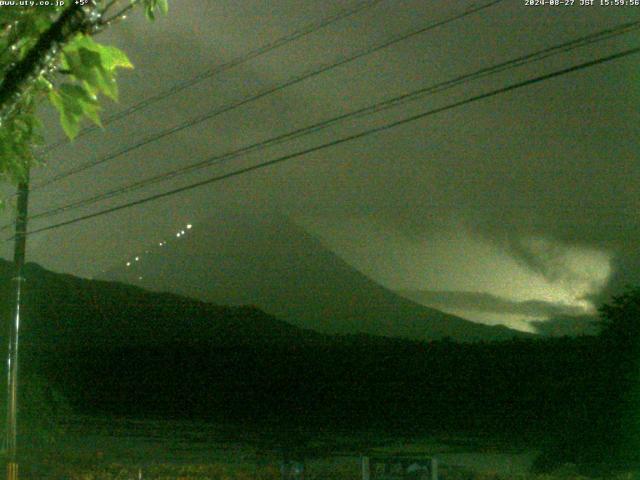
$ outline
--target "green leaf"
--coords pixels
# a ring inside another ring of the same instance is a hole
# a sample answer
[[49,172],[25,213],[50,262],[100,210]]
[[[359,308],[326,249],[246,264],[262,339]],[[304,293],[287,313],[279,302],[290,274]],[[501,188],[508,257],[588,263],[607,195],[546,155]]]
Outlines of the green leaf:
[[155,20],[155,16],[154,9],[153,7],[147,7],[145,10],[146,17],[151,21],[153,21]]
[[112,46],[103,45],[94,41],[90,36],[84,35],[77,35],[65,50],[73,50],[86,49],[94,52],[100,55],[102,66],[108,70],[112,70],[118,67],[127,68],[133,68],[132,64],[124,52],[117,48]]
[[46,78],[44,76],[40,76],[36,79],[35,84],[36,88],[40,90],[45,92],[49,92],[53,87],[52,83]]
[[99,53],[81,47],[78,52],[83,65],[82,69],[83,73],[82,79],[86,81],[90,91],[96,94],[101,91],[114,100],[117,100],[117,86],[114,73],[110,70],[106,69],[102,58]]
[[158,5],[161,12],[165,15],[169,14],[168,13],[168,0],[158,0]]
[[101,88],[102,92],[114,101],[118,101],[118,89],[117,82],[114,76],[106,74],[101,84]]
[[49,95],[49,99],[54,106],[60,113],[60,119],[63,129],[69,138],[74,139],[79,132],[81,119],[84,115],[98,125],[102,126],[99,118],[100,106],[96,96],[79,85],[68,84],[64,84],[57,90],[52,90]]
[[98,53],[100,53],[104,67],[108,70],[115,70],[115,68],[134,68],[133,65],[125,53],[121,50],[115,47],[111,46],[99,45],[100,48]]
[[102,126],[99,117],[100,105],[96,97],[91,93],[77,85],[63,84],[60,88],[61,94],[63,98],[67,98],[69,102],[75,102],[81,108],[81,114],[85,115],[97,125]]
[[168,12],[168,0],[145,0],[143,1],[146,17],[151,21],[155,20],[155,10],[160,10],[160,12],[166,15]]
[[78,35],[64,50],[64,62],[63,67],[67,66],[72,75],[81,81],[86,89],[93,94],[103,93],[110,98],[117,102],[118,91],[115,73],[117,68],[132,68],[133,66],[125,53],[115,47],[102,45],[96,42],[90,37],[83,35]]
[[40,123],[34,112],[35,103],[32,95],[27,94],[17,114],[6,123],[0,131],[0,175],[16,183],[24,178],[28,166],[36,161],[32,151],[31,147],[40,137],[39,133]]
[[101,78],[101,71],[102,67],[99,55],[84,49],[79,50],[65,51],[64,56],[70,71],[76,78],[87,83],[92,90],[96,93],[100,90]]
[[63,129],[69,138],[72,139],[76,137],[79,132],[79,126],[81,115],[78,114],[76,109],[74,109],[74,105],[68,105],[62,95],[57,90],[52,90],[49,94],[49,98],[51,102],[60,114],[60,121]]

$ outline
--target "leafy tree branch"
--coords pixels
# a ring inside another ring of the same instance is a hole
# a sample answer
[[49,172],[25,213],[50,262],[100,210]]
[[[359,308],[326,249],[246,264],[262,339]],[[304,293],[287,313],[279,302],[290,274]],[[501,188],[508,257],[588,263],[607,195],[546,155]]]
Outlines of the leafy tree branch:
[[[133,67],[125,53],[116,48],[96,42],[92,36],[125,17],[128,12],[138,5],[143,7],[148,18],[153,19],[156,11],[167,12],[167,0],[130,0],[124,3],[117,0],[104,1],[96,0],[82,4],[73,2],[69,7],[38,7],[4,8],[0,17],[0,176],[18,183],[35,160],[32,147],[40,142],[40,124],[36,116],[36,104],[46,97],[60,113],[60,121],[65,132],[71,139],[78,133],[81,122],[85,117],[99,125],[100,93],[117,101],[116,69]],[[64,82],[55,85],[50,75],[54,71],[64,72]],[[109,13],[119,7],[114,14]]]

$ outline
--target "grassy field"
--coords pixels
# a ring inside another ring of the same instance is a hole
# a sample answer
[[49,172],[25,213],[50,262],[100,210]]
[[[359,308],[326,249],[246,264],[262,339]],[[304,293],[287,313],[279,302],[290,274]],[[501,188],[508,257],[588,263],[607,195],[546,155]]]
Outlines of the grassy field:
[[546,475],[528,474],[539,451],[523,445],[518,446],[488,438],[452,435],[433,437],[386,435],[379,432],[344,432],[311,430],[283,432],[275,428],[253,430],[247,425],[221,425],[212,423],[103,417],[99,418],[78,418],[68,424],[65,433],[49,444],[49,448],[29,450],[23,441],[20,480],[280,480],[280,464],[284,454],[293,459],[305,458],[305,480],[361,480],[360,451],[373,455],[403,455],[434,456],[438,459],[440,480],[574,480],[592,478],[619,480],[640,480],[640,473],[603,474],[589,477],[581,476],[575,467],[567,465]]
[[[72,460],[63,462],[59,460],[41,465],[39,471],[22,469],[21,479],[26,480],[66,479],[71,480],[136,480],[140,479],[151,480],[281,480],[278,464],[258,466],[254,465],[238,465],[222,463],[183,465],[159,464],[142,468],[119,464],[93,465]],[[627,473],[607,475],[596,477],[586,477],[579,474],[569,466],[550,474],[540,475],[522,474],[505,476],[489,472],[475,473],[461,469],[450,469],[442,466],[438,477],[443,480],[505,480],[509,479],[528,480],[586,480],[590,478],[617,480],[640,480],[640,473]],[[361,474],[357,460],[322,460],[307,462],[304,480],[361,480]],[[47,468],[46,472],[40,469]]]
[[[27,458],[21,466],[20,480],[281,480],[280,467],[280,457],[274,456],[229,455],[226,459],[223,453],[208,461],[190,463],[166,461],[151,462],[149,458],[144,464],[133,460],[118,462],[108,460],[98,451],[98,455],[56,454],[30,461]],[[548,474],[512,473],[497,472],[485,467],[479,471],[459,466],[450,466],[439,462],[439,480],[587,480],[591,479],[612,480],[640,480],[640,472],[610,473],[586,476],[580,474],[574,465],[565,465]],[[340,456],[305,459],[304,480],[358,480],[362,479],[360,456]],[[410,480],[419,480],[417,476]]]

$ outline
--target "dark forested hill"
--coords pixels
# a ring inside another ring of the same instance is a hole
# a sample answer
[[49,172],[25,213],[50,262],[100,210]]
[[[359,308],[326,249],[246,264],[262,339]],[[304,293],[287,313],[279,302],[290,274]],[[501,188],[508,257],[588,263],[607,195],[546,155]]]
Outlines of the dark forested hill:
[[[320,336],[313,332],[293,326],[251,306],[224,307],[211,304],[168,293],[149,292],[137,287],[120,283],[81,279],[70,275],[53,273],[34,264],[28,264],[26,268],[27,281],[24,288],[24,301],[21,339],[22,345],[55,346],[59,349],[82,347],[109,347],[151,346],[172,343],[195,343],[218,344],[254,340],[260,342],[309,340]],[[0,280],[3,286],[3,310],[7,312],[12,298],[10,290],[11,264],[0,262]]]

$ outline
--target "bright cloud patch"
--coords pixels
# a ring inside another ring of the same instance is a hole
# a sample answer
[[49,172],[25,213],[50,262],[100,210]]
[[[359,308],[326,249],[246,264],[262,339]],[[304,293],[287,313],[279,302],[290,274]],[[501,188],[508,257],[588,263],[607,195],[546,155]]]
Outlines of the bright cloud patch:
[[[611,272],[611,256],[607,252],[570,245],[562,245],[541,237],[517,239],[516,248],[509,248],[473,234],[463,226],[453,222],[435,233],[429,232],[422,238],[409,237],[378,222],[374,222],[366,217],[330,222],[314,219],[304,219],[299,222],[322,239],[325,244],[365,274],[392,290],[404,292],[474,292],[479,300],[492,297],[504,300],[495,310],[488,309],[486,302],[474,306],[470,296],[449,295],[450,302],[429,305],[479,322],[490,324],[504,324],[513,328],[532,331],[529,321],[550,318],[550,312],[557,311],[578,315],[595,313],[595,307],[586,299],[590,295],[596,293],[605,285]],[[417,295],[410,295],[414,300],[429,306],[428,300],[420,301]],[[533,313],[537,304],[540,308],[540,316]],[[513,312],[506,311],[509,304],[513,304]]]

